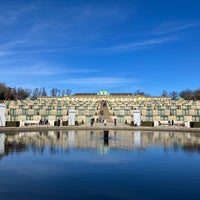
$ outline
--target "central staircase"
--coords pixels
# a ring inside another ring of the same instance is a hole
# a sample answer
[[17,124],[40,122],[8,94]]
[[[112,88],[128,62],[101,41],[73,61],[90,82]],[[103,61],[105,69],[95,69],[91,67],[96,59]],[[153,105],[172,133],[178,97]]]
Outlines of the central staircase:
[[100,108],[98,115],[99,119],[104,119],[102,120],[106,119],[107,123],[113,123],[113,121],[110,113],[106,102],[102,102]]

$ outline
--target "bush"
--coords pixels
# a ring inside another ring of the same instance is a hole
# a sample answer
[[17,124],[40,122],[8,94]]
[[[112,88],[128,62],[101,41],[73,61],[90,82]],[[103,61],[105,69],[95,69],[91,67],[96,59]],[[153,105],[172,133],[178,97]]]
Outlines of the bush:
[[19,127],[20,125],[20,121],[6,121],[6,127]]
[[[68,126],[68,121],[62,121],[62,126]],[[58,121],[54,121],[54,126],[59,126],[59,122]]]
[[63,126],[68,126],[68,121],[63,121]]
[[190,127],[193,128],[200,128],[200,122],[190,122]]
[[79,125],[78,121],[75,121],[75,125],[78,126]]
[[59,122],[58,121],[54,121],[54,126],[59,126]]
[[134,121],[131,121],[130,126],[134,126]]
[[142,121],[141,124],[141,126],[146,126],[153,127],[154,126],[154,122],[152,121]]

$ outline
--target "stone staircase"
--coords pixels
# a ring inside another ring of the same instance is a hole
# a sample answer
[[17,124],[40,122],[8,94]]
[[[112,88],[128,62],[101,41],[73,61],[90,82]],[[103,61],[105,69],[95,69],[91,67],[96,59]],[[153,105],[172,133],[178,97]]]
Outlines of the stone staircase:
[[107,106],[102,106],[104,105],[100,106],[99,114],[98,118],[99,116],[99,119],[106,119],[107,123],[113,123],[113,121],[111,117],[111,115],[109,111]]

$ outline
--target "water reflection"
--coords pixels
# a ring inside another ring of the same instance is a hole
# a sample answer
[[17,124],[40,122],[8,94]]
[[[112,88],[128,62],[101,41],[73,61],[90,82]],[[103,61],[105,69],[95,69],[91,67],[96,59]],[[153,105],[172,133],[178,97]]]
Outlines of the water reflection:
[[95,130],[91,131],[81,130],[83,131],[55,131],[33,132],[24,132],[13,134],[0,134],[0,199],[13,200],[18,200],[27,199],[31,200],[78,199],[93,199],[97,200],[104,199],[137,199],[162,200],[174,199],[178,200],[199,198],[200,194],[199,190],[200,174],[200,157],[198,154],[200,151],[200,133],[157,132],[123,131],[117,131],[109,130],[107,135],[103,130],[99,131]]
[[15,153],[19,153],[25,151],[31,151],[35,153],[44,153],[45,150],[49,149],[51,154],[55,154],[63,152],[67,152],[74,149],[95,149],[101,154],[106,154],[112,150],[121,149],[119,150],[128,149],[133,150],[142,151],[146,150],[151,147],[161,147],[166,151],[171,150],[175,151],[182,150],[188,152],[200,152],[200,133],[191,133],[169,132],[157,132],[125,131],[85,131],[87,130],[80,131],[57,131],[35,132],[24,132],[13,134],[8,134],[0,133],[0,155],[5,155]]
[[5,147],[4,142],[5,144],[5,135],[6,134],[2,133],[0,135],[0,155],[4,153],[4,149]]
[[72,131],[68,131],[68,147],[70,148],[74,148],[75,146],[75,131],[74,130]]
[[134,134],[134,146],[138,148],[141,148],[142,146],[141,132],[140,131],[136,131]]

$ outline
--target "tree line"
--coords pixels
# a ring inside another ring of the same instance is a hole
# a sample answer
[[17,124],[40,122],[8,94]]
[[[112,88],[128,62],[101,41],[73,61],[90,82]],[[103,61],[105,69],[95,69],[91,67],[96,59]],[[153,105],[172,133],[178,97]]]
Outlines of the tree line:
[[[168,93],[166,90],[163,90],[162,94],[160,95],[163,97],[169,97],[173,100],[178,100],[176,99],[182,98],[186,100],[200,100],[200,88],[195,90],[187,89],[183,90],[180,92],[173,91]],[[142,91],[138,90],[137,90],[132,94],[137,95],[138,95],[150,97],[151,95],[148,94]]]
[[[39,97],[44,96],[48,96],[48,93],[45,87],[40,88],[36,88],[32,90],[30,89],[25,89],[21,87],[17,88],[16,87],[12,88],[5,85],[7,84],[0,82],[0,100],[23,100],[27,98],[29,98],[33,100],[37,99]],[[58,97],[60,96],[71,95],[71,89],[61,89],[63,90],[56,88],[52,88],[50,92],[51,97],[52,96],[56,96]]]
[[[6,84],[0,82],[0,100],[22,100],[28,98],[35,100],[36,99],[39,97],[44,96],[48,96],[48,93],[45,87],[40,88],[36,88],[32,90],[28,89],[25,89],[21,87],[17,88],[13,88],[6,86]],[[182,98],[186,100],[200,100],[200,88],[195,90],[187,89],[180,92],[173,91],[168,93],[166,90],[163,90],[162,94],[160,95],[163,97],[169,97],[173,100],[176,100],[181,97]],[[71,95],[72,91],[71,89],[64,89],[52,88],[50,91],[50,96],[54,96],[56,97],[68,95]],[[132,94],[137,95],[150,97],[151,95],[139,90],[137,90]]]
[[162,96],[167,97],[171,97],[172,100],[175,100],[179,98],[179,97],[184,99],[187,100],[200,100],[200,88],[195,90],[187,89],[186,89],[178,93],[179,92],[173,91],[169,93],[168,94],[166,90],[163,90]]

